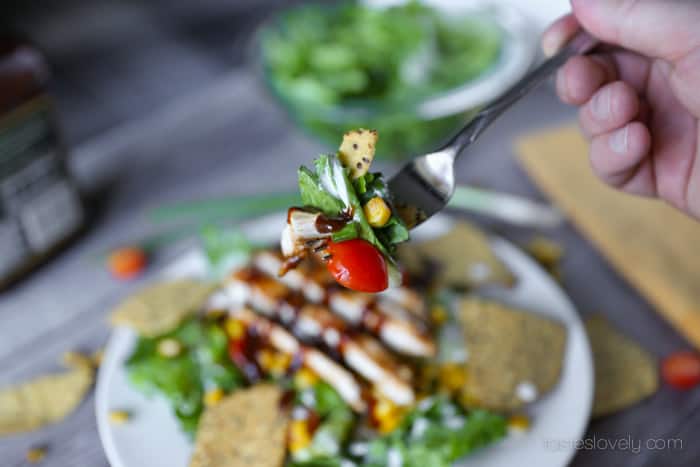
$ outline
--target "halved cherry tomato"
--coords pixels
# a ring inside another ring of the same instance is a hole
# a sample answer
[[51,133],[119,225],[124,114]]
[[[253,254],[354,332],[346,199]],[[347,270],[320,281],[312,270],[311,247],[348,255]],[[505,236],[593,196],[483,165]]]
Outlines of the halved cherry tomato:
[[664,380],[670,385],[679,389],[690,389],[700,383],[700,355],[690,351],[682,351],[670,355],[663,360],[661,370]]
[[329,242],[327,250],[331,257],[328,261],[327,268],[338,283],[352,290],[371,293],[383,291],[388,287],[388,277],[387,266],[383,256],[373,245],[363,239],[354,239],[340,242]]
[[131,279],[141,274],[144,270],[147,264],[147,255],[143,250],[137,247],[125,247],[112,251],[107,260],[109,270],[115,278],[125,280]]

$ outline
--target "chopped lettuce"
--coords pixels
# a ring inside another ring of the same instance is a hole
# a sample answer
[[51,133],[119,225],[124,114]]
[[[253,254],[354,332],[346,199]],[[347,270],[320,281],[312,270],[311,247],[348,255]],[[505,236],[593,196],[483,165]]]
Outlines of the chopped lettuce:
[[232,270],[246,262],[254,249],[254,245],[250,241],[240,230],[233,228],[228,228],[212,225],[208,225],[203,228],[200,233],[201,242],[209,264],[209,269],[210,275],[214,278],[222,278]]
[[313,388],[315,405],[314,409],[322,421],[314,433],[309,447],[293,454],[293,459],[298,465],[313,466],[337,465],[342,448],[348,438],[356,420],[355,416],[350,408],[333,388],[325,382],[317,382]]
[[359,465],[366,467],[376,467],[388,465],[390,457],[401,458],[403,467],[450,467],[454,461],[475,450],[506,436],[506,422],[503,417],[481,410],[466,412],[446,397],[441,396],[425,400],[407,415],[399,427],[393,432],[370,441],[367,454],[361,459]]
[[[139,338],[136,348],[127,362],[129,377],[134,386],[149,395],[158,394],[163,396],[170,402],[183,430],[190,435],[194,434],[203,408],[203,396],[206,391],[218,388],[226,392],[232,391],[244,383],[238,370],[230,361],[227,351],[227,336],[218,325],[195,318],[183,322],[179,327],[167,334],[152,338]],[[159,341],[166,338],[176,339],[183,348],[179,355],[170,358],[161,356],[157,350]]]

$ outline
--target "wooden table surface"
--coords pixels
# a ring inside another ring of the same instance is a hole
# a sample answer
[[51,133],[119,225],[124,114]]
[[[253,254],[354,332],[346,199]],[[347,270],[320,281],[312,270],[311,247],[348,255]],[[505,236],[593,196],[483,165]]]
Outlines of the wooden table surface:
[[[243,67],[211,80],[206,87],[174,99],[143,116],[128,121],[74,146],[72,168],[84,185],[99,194],[98,210],[88,231],[68,249],[0,297],[0,386],[19,382],[27,378],[57,369],[61,353],[68,350],[92,350],[104,345],[109,334],[105,315],[119,300],[149,280],[159,266],[184,248],[177,244],[162,254],[144,278],[132,283],[114,282],[93,255],[114,245],[155,232],[144,216],[145,209],[167,202],[217,196],[295,189],[295,168],[324,149],[298,133],[263,93],[253,75]],[[596,448],[579,450],[572,466],[700,466],[700,390],[682,393],[664,387],[654,396],[636,407],[591,423],[586,437]],[[658,357],[688,346],[608,265],[569,224],[547,233],[567,247],[563,264],[564,286],[582,314],[603,312],[615,325]],[[538,199],[542,197],[515,162],[512,146],[515,137],[529,130],[570,121],[575,117],[574,111],[559,104],[548,86],[534,93],[496,123],[458,164],[457,180]],[[97,434],[92,395],[64,422],[29,434],[0,438],[0,466],[24,466],[27,448],[46,444],[50,450],[42,466],[108,466]],[[528,239],[534,232],[471,217],[483,225],[515,241]],[[632,448],[623,448],[619,441],[630,439]]]

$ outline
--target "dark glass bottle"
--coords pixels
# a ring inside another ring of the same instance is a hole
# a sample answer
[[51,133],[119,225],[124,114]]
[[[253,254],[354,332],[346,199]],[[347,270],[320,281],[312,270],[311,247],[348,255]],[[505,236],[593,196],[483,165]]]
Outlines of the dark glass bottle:
[[85,216],[83,203],[76,187],[65,169],[65,150],[61,142],[51,100],[46,91],[48,68],[40,52],[30,44],[11,38],[0,38],[0,289],[53,252],[82,227]]

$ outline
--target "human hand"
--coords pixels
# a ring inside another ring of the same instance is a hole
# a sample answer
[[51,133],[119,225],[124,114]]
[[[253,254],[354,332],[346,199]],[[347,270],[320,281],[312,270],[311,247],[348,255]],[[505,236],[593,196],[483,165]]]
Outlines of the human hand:
[[580,107],[579,118],[583,132],[590,140],[590,161],[595,172],[605,182],[624,191],[639,195],[658,197],[700,220],[700,1],[686,0],[572,0],[573,13],[557,20],[544,34],[542,44],[545,53],[550,55],[562,46],[581,26],[606,44],[599,53],[571,58],[558,72],[556,82],[557,93],[563,101]]

